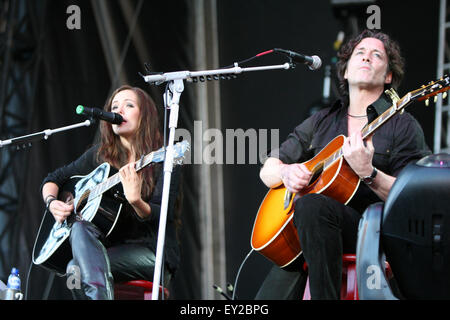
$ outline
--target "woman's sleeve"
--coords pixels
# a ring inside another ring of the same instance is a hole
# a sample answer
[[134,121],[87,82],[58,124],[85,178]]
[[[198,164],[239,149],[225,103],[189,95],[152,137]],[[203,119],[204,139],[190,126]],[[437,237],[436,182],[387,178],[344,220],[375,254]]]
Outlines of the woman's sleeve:
[[97,164],[95,159],[98,146],[94,146],[88,150],[76,160],[62,167],[61,167],[50,173],[44,179],[40,187],[41,192],[44,185],[49,182],[54,182],[60,189],[67,180],[71,177],[75,175],[86,175],[92,171],[96,168]]

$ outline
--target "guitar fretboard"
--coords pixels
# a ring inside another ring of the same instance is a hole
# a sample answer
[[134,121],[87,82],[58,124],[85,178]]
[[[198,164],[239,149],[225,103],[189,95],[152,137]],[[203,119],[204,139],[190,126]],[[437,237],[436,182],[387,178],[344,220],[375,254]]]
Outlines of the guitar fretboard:
[[[362,130],[362,138],[364,139],[371,135],[371,134],[385,123],[394,115],[399,111],[403,109],[411,100],[411,94],[409,94],[400,100],[395,103],[383,113],[379,116]],[[331,155],[331,156],[324,160],[323,168],[325,169],[335,162],[338,159],[343,156],[342,146]]]
[[[107,191],[119,183],[120,183],[120,177],[118,172],[104,181],[98,184],[89,191],[89,196],[88,201],[93,199]],[[165,148],[163,147],[158,150],[150,153],[143,157],[138,161],[136,162],[135,167],[136,171],[139,171],[150,164],[153,163],[163,162],[165,158]],[[174,164],[181,164],[184,157],[184,153],[189,149],[189,142],[185,140],[181,142],[179,142],[172,146]]]
[[374,131],[380,127],[396,113],[404,108],[411,101],[409,93],[405,98],[403,98],[395,103],[383,113],[362,130],[362,138],[364,139],[371,135]]
[[[120,178],[119,173],[116,173],[103,182],[98,184],[92,189],[89,196],[89,200],[93,199],[107,191],[119,183],[120,183]],[[136,164],[136,171],[138,171],[150,164],[153,160],[154,156],[154,152],[152,152],[144,157],[139,161]]]

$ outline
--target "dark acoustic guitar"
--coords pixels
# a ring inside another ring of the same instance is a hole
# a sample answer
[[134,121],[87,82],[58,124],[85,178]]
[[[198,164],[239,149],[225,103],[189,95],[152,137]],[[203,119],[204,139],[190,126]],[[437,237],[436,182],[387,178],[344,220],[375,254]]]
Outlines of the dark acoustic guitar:
[[[119,172],[109,177],[110,165],[105,162],[99,166],[86,176],[76,176],[71,178],[62,188],[58,196],[59,200],[74,204],[74,212],[62,223],[57,223],[50,212],[46,211],[42,220],[35,242],[33,250],[33,263],[44,267],[61,275],[66,274],[66,266],[72,258],[72,254],[69,239],[72,225],[76,218],[92,222],[107,236],[111,233],[119,219],[123,201],[116,200],[117,193],[110,194],[106,193],[120,182]],[[137,162],[135,167],[137,172],[150,164],[164,161],[165,155],[164,147],[155,152],[150,153]],[[189,147],[189,143],[185,140],[174,145],[174,164],[181,164],[184,154]]]

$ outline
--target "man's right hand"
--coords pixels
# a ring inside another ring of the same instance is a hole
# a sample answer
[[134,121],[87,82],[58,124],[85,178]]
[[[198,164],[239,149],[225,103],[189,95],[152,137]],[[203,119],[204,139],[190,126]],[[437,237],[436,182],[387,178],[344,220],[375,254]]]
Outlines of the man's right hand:
[[296,164],[281,164],[280,175],[284,185],[290,192],[297,193],[308,185],[310,181],[312,174],[306,167],[304,164],[294,163]]
[[68,218],[67,217],[73,212],[74,208],[73,202],[69,204],[59,200],[53,200],[50,204],[49,209],[52,214],[57,222],[61,223]]

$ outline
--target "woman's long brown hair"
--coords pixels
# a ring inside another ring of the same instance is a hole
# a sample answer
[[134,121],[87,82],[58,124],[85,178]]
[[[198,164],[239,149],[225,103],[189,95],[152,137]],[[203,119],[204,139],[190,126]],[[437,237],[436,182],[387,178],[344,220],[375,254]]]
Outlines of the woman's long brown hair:
[[[113,99],[118,92],[126,90],[131,90],[136,94],[138,101],[138,107],[140,111],[140,119],[133,144],[134,154],[136,161],[140,159],[142,155],[145,155],[160,148],[163,142],[160,130],[158,113],[153,99],[143,90],[139,88],[127,85],[123,85],[114,91],[104,106],[104,110],[110,112]],[[100,126],[101,140],[101,144],[97,156],[99,160],[106,161],[118,169],[127,164],[129,154],[122,144],[118,135],[113,132],[111,124],[103,120]],[[142,170],[143,177],[142,194],[142,199],[148,200],[153,190],[155,183],[154,169],[150,166]]]

